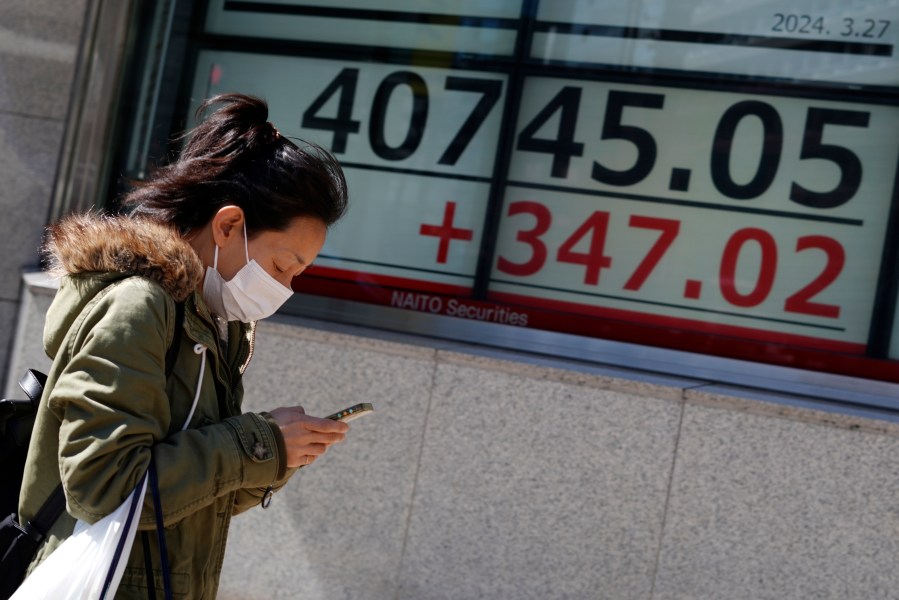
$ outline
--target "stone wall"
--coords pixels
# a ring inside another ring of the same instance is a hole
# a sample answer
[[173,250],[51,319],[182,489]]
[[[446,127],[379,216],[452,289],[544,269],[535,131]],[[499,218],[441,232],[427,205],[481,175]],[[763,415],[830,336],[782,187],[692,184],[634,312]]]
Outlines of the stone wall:
[[7,333],[0,344],[0,366],[5,374],[8,363],[21,289],[20,283],[23,270],[36,268],[42,230],[47,221],[64,131],[87,0],[4,0],[0,5],[0,183],[0,221],[3,234],[0,241],[0,330]]

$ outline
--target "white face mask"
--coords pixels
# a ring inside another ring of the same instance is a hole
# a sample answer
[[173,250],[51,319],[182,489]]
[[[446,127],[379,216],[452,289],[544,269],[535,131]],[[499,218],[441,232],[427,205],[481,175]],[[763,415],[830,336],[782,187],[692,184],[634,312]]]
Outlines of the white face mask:
[[275,313],[290,297],[293,293],[292,289],[285,287],[263,269],[256,261],[249,259],[246,228],[244,223],[244,236],[247,264],[229,281],[225,281],[217,269],[217,264],[219,247],[215,246],[213,267],[207,267],[203,288],[203,296],[211,311],[229,321],[237,320],[246,323],[266,318]]

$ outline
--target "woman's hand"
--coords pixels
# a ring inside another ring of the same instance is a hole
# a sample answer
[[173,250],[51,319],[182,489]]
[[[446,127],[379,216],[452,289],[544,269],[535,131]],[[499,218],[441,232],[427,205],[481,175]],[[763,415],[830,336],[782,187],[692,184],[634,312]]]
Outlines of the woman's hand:
[[273,410],[269,413],[278,425],[283,435],[287,452],[287,463],[290,468],[301,467],[310,464],[327,450],[330,445],[343,441],[349,428],[346,423],[329,419],[307,416],[303,408],[297,407],[282,407]]

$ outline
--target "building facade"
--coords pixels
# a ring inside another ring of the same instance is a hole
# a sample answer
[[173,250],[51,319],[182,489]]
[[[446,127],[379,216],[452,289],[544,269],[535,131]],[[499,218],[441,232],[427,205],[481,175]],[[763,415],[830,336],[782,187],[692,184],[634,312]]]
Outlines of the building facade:
[[353,424],[350,438],[276,496],[273,506],[234,519],[220,596],[224,598],[894,598],[899,580],[892,565],[899,541],[899,474],[891,462],[899,449],[898,172],[899,162],[899,2],[768,2],[641,0],[313,2],[84,0],[60,6],[46,2],[6,2],[0,9],[0,205],[5,211],[0,316],[10,334],[0,353],[8,396],[23,368],[48,366],[39,339],[54,283],[40,273],[37,251],[45,224],[72,210],[115,210],[118,195],[178,149],[172,136],[191,125],[195,106],[215,93],[237,91],[264,96],[280,133],[328,147],[345,167],[351,194],[350,214],[333,231],[315,267],[295,282],[296,295],[280,314],[259,326],[256,355],[246,377],[246,408],[258,411],[299,400],[310,414],[327,414],[358,401],[373,402],[376,414]]

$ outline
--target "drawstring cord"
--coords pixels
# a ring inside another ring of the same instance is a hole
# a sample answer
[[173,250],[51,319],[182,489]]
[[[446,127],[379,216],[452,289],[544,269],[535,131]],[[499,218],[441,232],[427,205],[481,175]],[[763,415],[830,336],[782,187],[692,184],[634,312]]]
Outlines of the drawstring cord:
[[[155,465],[151,453],[151,461],[143,481],[142,485],[146,485],[148,478],[153,498],[156,520],[157,539],[159,547],[164,589],[166,599],[172,598],[171,572],[168,555],[162,511],[162,507]],[[195,412],[201,392],[206,363],[206,346],[197,342],[193,349],[194,353],[201,356],[201,362],[194,401],[181,430],[186,430]],[[147,532],[143,531],[141,535],[145,561],[145,568],[147,575],[148,590],[151,597],[156,598],[149,538]],[[137,504],[133,502],[132,511]]]
[[192,406],[182,428],[182,431],[186,429],[192,418],[197,407],[202,388],[202,384],[204,376],[206,363],[206,352],[207,347],[203,344],[197,343],[193,349],[194,353],[201,356],[201,363],[196,387],[196,391]]
[[[198,403],[202,388],[202,384],[205,371],[206,361],[206,353],[207,347],[200,343],[196,343],[193,349],[194,353],[201,356],[201,364],[196,389],[195,397],[189,414],[182,428],[182,431],[186,429],[192,418]],[[274,486],[269,484],[263,495],[261,502],[262,508],[268,508],[271,504],[274,492]]]

